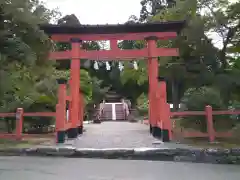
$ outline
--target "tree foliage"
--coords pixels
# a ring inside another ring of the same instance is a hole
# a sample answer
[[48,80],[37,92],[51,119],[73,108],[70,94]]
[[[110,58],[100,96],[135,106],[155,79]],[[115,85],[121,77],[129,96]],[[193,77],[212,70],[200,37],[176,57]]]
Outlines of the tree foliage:
[[141,7],[140,16],[140,22],[143,22],[147,20],[151,17],[156,15],[158,13],[167,8],[171,7],[175,5],[175,0],[142,0],[141,3],[142,9]]
[[49,10],[36,0],[32,1],[28,0],[21,0],[17,1],[1,1],[0,7],[1,15],[1,20],[0,27],[1,25],[0,37],[1,41],[0,46],[1,46],[0,55],[0,97],[1,111],[12,111],[19,107],[28,107],[35,102],[37,98],[40,94],[36,91],[35,86],[42,81],[44,81],[48,74],[53,69],[52,63],[47,61],[47,57],[52,45],[47,35],[39,29],[38,25],[47,22],[51,19],[56,17],[57,13],[58,12]]

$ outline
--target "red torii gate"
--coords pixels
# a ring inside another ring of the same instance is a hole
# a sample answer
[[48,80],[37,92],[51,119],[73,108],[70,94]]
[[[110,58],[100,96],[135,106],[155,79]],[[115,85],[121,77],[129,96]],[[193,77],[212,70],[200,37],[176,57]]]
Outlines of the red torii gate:
[[[146,58],[148,62],[149,90],[149,116],[150,130],[154,136],[161,136],[162,132],[166,131],[167,136],[170,136],[169,129],[166,129],[163,124],[170,124],[165,122],[167,108],[166,97],[166,86],[164,81],[160,81],[160,86],[158,86],[158,57],[165,56],[178,56],[179,54],[177,48],[157,48],[156,43],[157,40],[164,40],[178,37],[177,33],[184,27],[185,21],[179,21],[177,22],[167,22],[159,23],[137,24],[111,25],[79,25],[75,26],[63,25],[42,25],[41,27],[47,34],[51,35],[51,40],[59,42],[71,42],[71,50],[56,52],[51,52],[49,58],[55,60],[62,60],[71,59],[70,96],[66,96],[64,82],[60,82],[59,99],[59,103],[57,107],[56,124],[57,133],[59,138],[65,135],[65,129],[69,129],[68,134],[70,138],[75,138],[82,133],[83,123],[83,105],[82,96],[79,92],[80,86],[80,59],[99,60],[106,60],[110,61],[115,59],[126,60],[130,60],[140,58]],[[110,50],[88,51],[81,49],[82,41],[99,41],[102,40],[110,40]],[[124,50],[119,49],[117,42],[119,40],[147,40],[147,47],[142,49]],[[66,100],[70,100],[70,120],[71,124],[68,128],[64,127],[64,123],[66,116],[65,110]],[[163,100],[158,101],[157,94]]]

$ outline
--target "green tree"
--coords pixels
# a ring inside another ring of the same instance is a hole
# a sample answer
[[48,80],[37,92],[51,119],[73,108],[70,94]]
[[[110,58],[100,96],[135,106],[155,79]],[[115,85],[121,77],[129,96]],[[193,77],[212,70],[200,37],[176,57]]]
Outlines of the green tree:
[[[14,112],[18,107],[22,107],[28,110],[41,97],[45,94],[38,92],[37,87],[38,84],[48,77],[49,73],[54,67],[52,63],[47,61],[47,57],[52,45],[47,35],[39,29],[39,24],[48,22],[53,19],[59,14],[56,11],[47,9],[43,4],[36,0],[5,1],[1,0],[0,3],[0,28],[0,80],[0,111],[9,112]],[[8,131],[11,132],[14,127],[14,122],[7,119]]]
[[146,21],[149,17],[154,16],[162,10],[167,9],[165,8],[171,7],[175,5],[175,0],[146,0],[142,0],[141,3],[142,9],[141,7],[140,16],[140,22],[142,22]]
[[[179,47],[180,51],[180,56],[177,58],[160,58],[160,63],[161,65],[159,71],[161,76],[165,76],[168,80],[168,94],[172,92],[172,96],[168,96],[169,102],[173,102],[175,111],[185,90],[192,87],[199,87],[207,85],[212,85],[217,86],[224,97],[224,103],[227,104],[231,98],[232,90],[238,88],[238,81],[235,77],[238,75],[236,68],[232,68],[232,64],[235,64],[238,58],[239,33],[239,2],[232,4],[224,1],[216,0],[193,1],[191,0],[176,0],[175,3],[170,6],[161,7],[161,1],[156,1],[161,8],[154,14],[149,13],[144,20],[155,22],[160,22],[182,20],[186,20],[187,24],[185,28],[175,41],[162,41],[157,44],[161,47]],[[209,33],[218,33],[221,38],[222,36],[223,48],[216,48],[212,40],[209,35]],[[141,73],[137,75],[138,79],[143,79],[148,80]],[[134,47],[133,42],[125,42],[129,47],[131,44],[133,49]],[[228,85],[221,83],[223,76]],[[155,4],[152,2],[147,2],[147,6]],[[130,77],[134,80],[134,75]],[[224,49],[225,46],[230,48]],[[134,20],[132,23],[138,21]]]

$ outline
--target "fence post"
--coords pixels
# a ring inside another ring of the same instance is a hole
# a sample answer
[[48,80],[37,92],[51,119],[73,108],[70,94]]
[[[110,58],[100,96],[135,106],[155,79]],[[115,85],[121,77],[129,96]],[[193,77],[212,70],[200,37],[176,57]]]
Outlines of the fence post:
[[207,128],[209,139],[210,142],[214,142],[215,140],[215,133],[213,121],[212,107],[208,105],[208,106],[205,107],[206,116],[207,120]]
[[16,115],[16,138],[17,140],[21,140],[22,138],[23,121],[23,108],[17,108]]

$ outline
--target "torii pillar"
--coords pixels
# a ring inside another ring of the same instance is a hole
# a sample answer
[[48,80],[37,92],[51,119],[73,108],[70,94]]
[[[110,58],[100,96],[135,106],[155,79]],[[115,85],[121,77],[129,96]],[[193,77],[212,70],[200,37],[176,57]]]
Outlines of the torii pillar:
[[172,124],[170,116],[170,106],[167,102],[167,90],[166,79],[163,77],[158,77],[159,82],[158,87],[158,107],[159,111],[158,112],[159,120],[160,124],[162,141],[165,142],[169,142],[172,138]]
[[148,66],[149,86],[149,117],[150,131],[154,137],[155,136],[160,137],[161,135],[161,129],[158,125],[159,118],[158,113],[158,103],[156,95],[157,95],[158,87],[158,49],[156,45],[156,40],[157,42],[158,38],[154,36],[149,36],[151,37],[146,38],[148,51]]
[[80,131],[81,134],[82,130],[82,123],[79,121],[83,121],[83,119],[80,119],[80,107],[82,106],[82,102],[79,101],[83,99],[81,98],[80,100],[80,91],[79,93],[80,85],[80,51],[81,53],[80,49],[83,41],[77,38],[72,38],[70,39],[71,45],[71,58],[70,77],[70,99],[71,97],[70,105],[69,114],[70,112],[70,117],[69,121],[71,122],[71,127],[68,131],[68,137],[71,138],[76,138],[78,135]]

